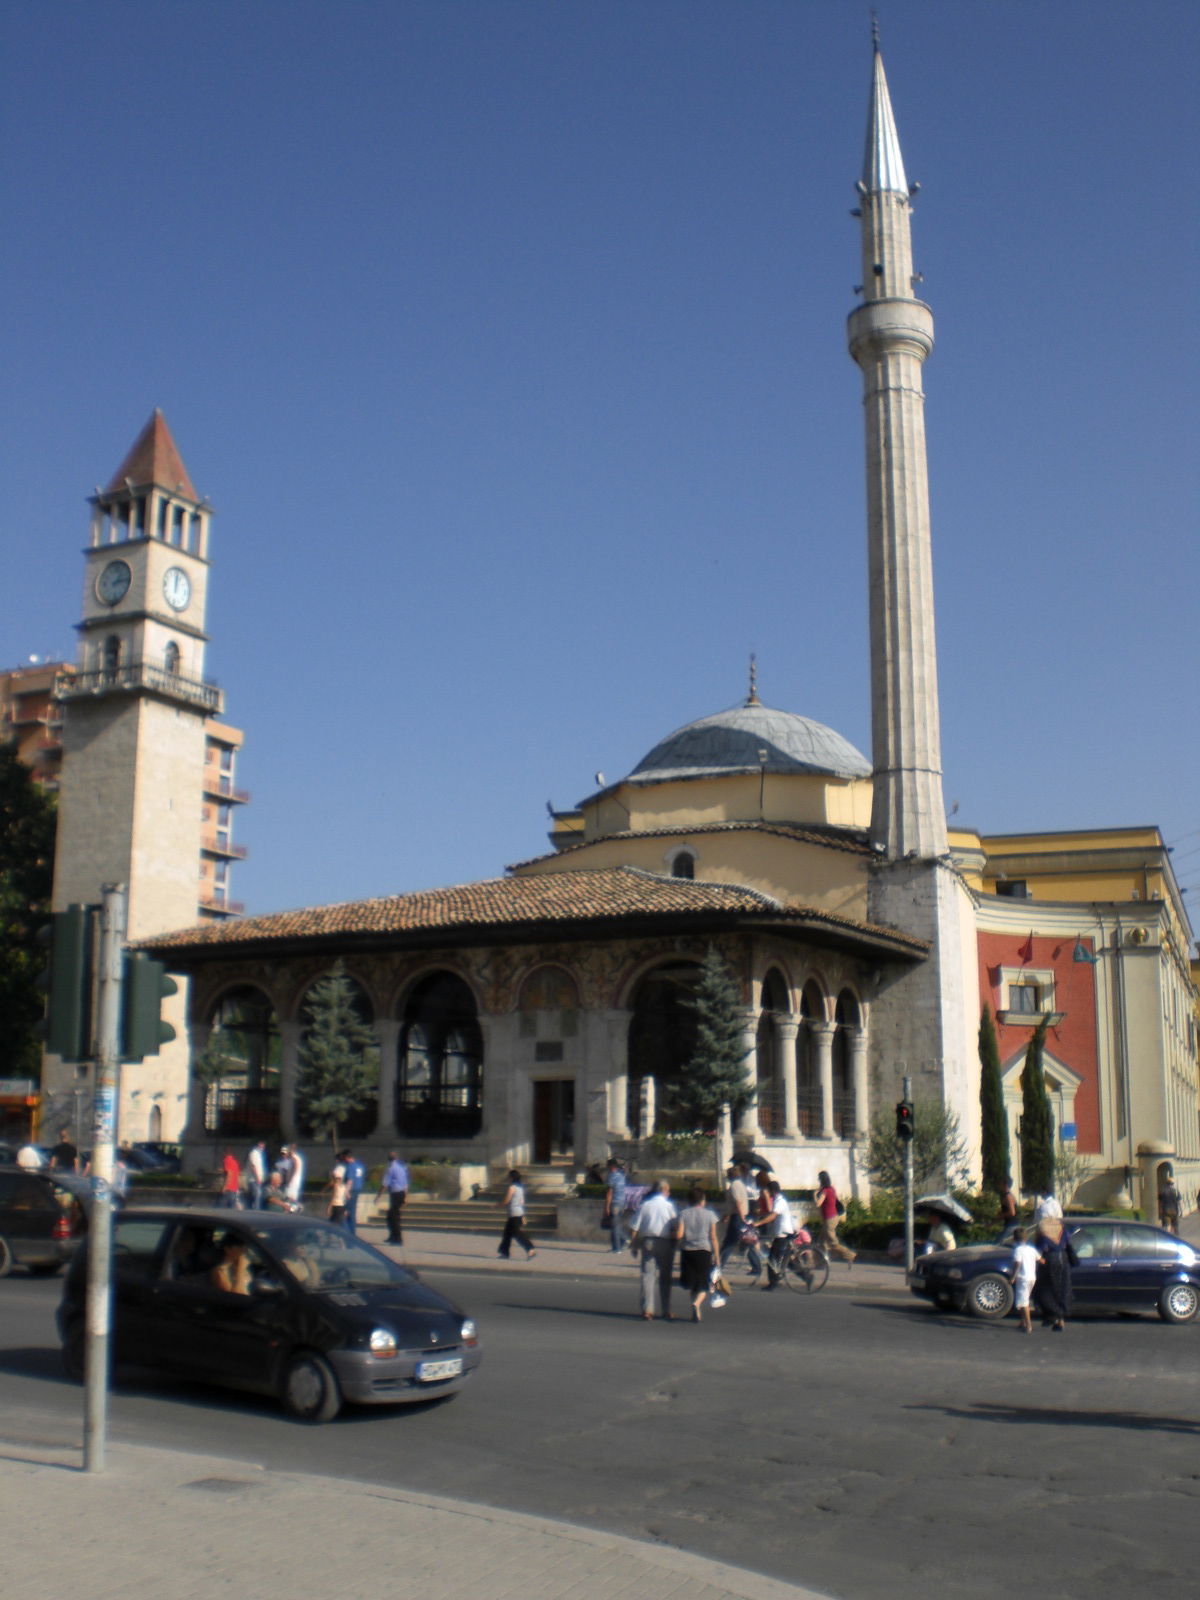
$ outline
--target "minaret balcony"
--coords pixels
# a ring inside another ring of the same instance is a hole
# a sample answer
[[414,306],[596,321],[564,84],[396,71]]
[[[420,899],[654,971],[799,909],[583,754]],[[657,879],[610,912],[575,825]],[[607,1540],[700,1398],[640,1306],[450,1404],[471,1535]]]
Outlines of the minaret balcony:
[[112,694],[147,693],[202,709],[209,714],[220,712],[223,694],[215,684],[187,678],[160,665],[144,662],[129,662],[92,671],[77,672],[74,676],[61,678],[56,690],[57,700],[74,700]]

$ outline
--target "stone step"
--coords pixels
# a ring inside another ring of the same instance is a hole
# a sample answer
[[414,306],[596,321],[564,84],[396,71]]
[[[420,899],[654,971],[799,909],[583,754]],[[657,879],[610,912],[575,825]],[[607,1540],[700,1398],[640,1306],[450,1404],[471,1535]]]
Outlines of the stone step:
[[[403,1227],[416,1231],[468,1233],[474,1235],[487,1235],[501,1232],[504,1224],[504,1215],[498,1203],[484,1201],[430,1201],[410,1199],[403,1210]],[[553,1205],[531,1203],[526,1208],[526,1228],[532,1234],[547,1234],[557,1231],[557,1212]],[[386,1214],[386,1206],[371,1215],[371,1220],[382,1219]]]

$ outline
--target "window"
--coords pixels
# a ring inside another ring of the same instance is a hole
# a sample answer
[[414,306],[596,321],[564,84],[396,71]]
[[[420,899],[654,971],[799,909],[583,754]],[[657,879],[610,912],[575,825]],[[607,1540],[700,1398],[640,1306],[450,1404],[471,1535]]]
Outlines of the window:
[[416,986],[405,1005],[397,1086],[396,1110],[399,1132],[410,1137],[474,1137],[482,1126],[482,1080],[483,1050],[474,997],[464,980],[449,971],[431,974]]
[[1010,986],[1008,1010],[1025,1015],[1034,1015],[1040,1012],[1040,991],[1037,985],[1030,983],[1021,983]]
[[694,879],[696,858],[692,852],[684,850],[678,852],[673,859],[671,865],[671,875],[676,878],[690,880]]
[[178,674],[180,669],[180,650],[178,645],[172,641],[166,646],[165,655],[165,663],[166,671],[170,674]]
[[1028,899],[1032,898],[1029,892],[1027,882],[1023,880],[1003,879],[996,882],[995,891],[997,896],[1021,899]]
[[158,1221],[128,1218],[119,1220],[114,1231],[113,1252],[113,1267],[117,1276],[128,1280],[134,1278],[145,1280],[156,1275],[156,1268],[168,1224]]

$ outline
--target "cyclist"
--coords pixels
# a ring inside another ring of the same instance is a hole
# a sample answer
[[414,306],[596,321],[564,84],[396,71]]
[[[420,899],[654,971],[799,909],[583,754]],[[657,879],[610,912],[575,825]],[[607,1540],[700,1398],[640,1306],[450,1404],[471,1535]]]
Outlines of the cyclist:
[[767,1259],[768,1282],[764,1286],[764,1290],[773,1290],[781,1282],[782,1266],[790,1241],[796,1230],[787,1199],[783,1195],[778,1181],[771,1180],[766,1184],[765,1191],[769,1208],[763,1216],[755,1220],[755,1226],[770,1243]]

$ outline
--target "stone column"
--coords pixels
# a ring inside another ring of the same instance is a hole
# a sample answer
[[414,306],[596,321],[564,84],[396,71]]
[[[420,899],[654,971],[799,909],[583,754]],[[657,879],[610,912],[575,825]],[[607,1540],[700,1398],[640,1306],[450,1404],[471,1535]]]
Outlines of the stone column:
[[296,1112],[296,1087],[299,1065],[299,1051],[303,1033],[303,1024],[298,1020],[280,1022],[281,1052],[279,1083],[280,1100],[279,1115],[281,1137],[284,1142],[291,1143],[297,1139]]
[[828,1022],[810,1021],[809,1026],[815,1043],[821,1098],[821,1128],[819,1137],[830,1140],[835,1137],[833,1103],[833,1066],[832,1051],[836,1025]]
[[632,1136],[628,1123],[628,1039],[632,1012],[624,1008],[613,1008],[590,1014],[584,1013],[591,1083],[598,1086],[602,1081],[605,1087],[605,1131],[608,1141],[626,1141]]
[[757,1090],[758,1079],[757,1056],[757,1014],[751,1009],[743,1013],[742,1040],[745,1073],[750,1089],[750,1096],[738,1117],[737,1130],[739,1137],[755,1142],[760,1138]]
[[398,1048],[401,1024],[397,1019],[386,1018],[375,1021],[375,1031],[380,1051],[377,1109],[377,1124],[371,1137],[388,1143],[396,1138],[396,1091],[398,1072]]
[[784,1099],[784,1137],[791,1142],[798,1142],[800,1138],[798,1103],[798,1082],[796,1048],[799,1026],[798,1018],[788,1015],[780,1015],[775,1018],[776,1035],[779,1043]]
[[639,1121],[638,1136],[642,1141],[652,1137],[656,1128],[656,1079],[648,1074],[640,1080],[639,1091]]
[[869,1087],[867,1048],[867,1036],[865,1028],[847,1029],[849,1061],[855,1104],[855,1138],[861,1140],[867,1138],[870,1125]]

